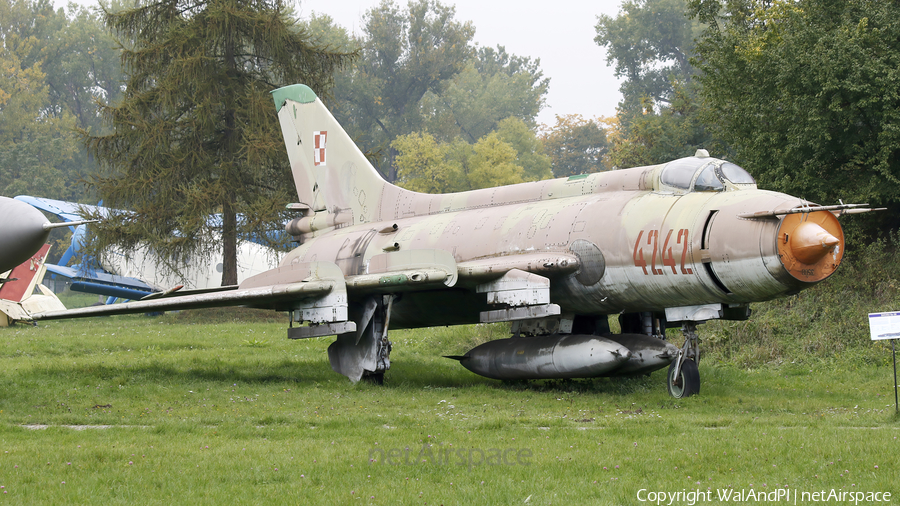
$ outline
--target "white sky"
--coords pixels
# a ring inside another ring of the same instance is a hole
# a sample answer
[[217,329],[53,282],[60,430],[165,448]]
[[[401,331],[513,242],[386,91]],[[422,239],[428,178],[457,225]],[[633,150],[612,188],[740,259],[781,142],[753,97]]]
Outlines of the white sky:
[[[618,82],[611,67],[606,64],[604,49],[594,43],[596,18],[601,14],[616,16],[621,0],[557,0],[553,2],[529,0],[510,1],[484,0],[455,0],[457,21],[471,21],[476,29],[475,40],[480,46],[504,45],[508,53],[539,60],[545,77],[551,78],[545,107],[538,116],[538,123],[555,124],[555,115],[580,114],[586,118],[615,115],[615,107],[621,99]],[[327,14],[338,24],[353,32],[358,32],[363,14],[378,4],[380,0],[299,0],[299,13],[306,18],[313,12]],[[80,5],[93,6],[98,4],[97,0],[76,0]],[[64,6],[68,0],[53,0],[57,6]],[[406,7],[406,0],[395,0],[398,5]],[[441,0],[445,4],[451,4],[454,0]]]

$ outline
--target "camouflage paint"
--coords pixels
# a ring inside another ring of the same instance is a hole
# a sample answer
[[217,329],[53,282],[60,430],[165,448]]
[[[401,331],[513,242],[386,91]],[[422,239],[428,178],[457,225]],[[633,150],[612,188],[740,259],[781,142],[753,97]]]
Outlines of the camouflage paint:
[[[426,292],[397,300],[393,309],[392,328],[478,322],[480,312],[490,309],[483,296],[473,296],[471,286],[502,275],[520,263],[523,256],[564,257],[568,265],[542,271],[551,281],[551,300],[567,314],[600,315],[715,303],[744,304],[794,293],[824,279],[840,262],[836,258],[825,276],[797,276],[805,264],[786,270],[777,242],[782,217],[740,217],[760,211],[785,210],[809,204],[789,195],[757,189],[755,183],[734,184],[727,180],[721,191],[697,191],[666,183],[661,176],[669,164],[635,168],[442,195],[419,194],[385,183],[319,100],[302,84],[275,92],[281,123],[303,212],[289,229],[301,245],[284,259],[283,263],[335,262],[347,276],[363,275],[373,256],[393,251],[439,250],[449,253],[458,265],[459,279],[453,289]],[[719,169],[724,162],[698,151],[698,155],[670,163]],[[470,264],[492,261],[492,272],[476,275]],[[315,134],[327,131],[327,144],[316,144]],[[327,151],[323,164],[315,152],[319,148]]]

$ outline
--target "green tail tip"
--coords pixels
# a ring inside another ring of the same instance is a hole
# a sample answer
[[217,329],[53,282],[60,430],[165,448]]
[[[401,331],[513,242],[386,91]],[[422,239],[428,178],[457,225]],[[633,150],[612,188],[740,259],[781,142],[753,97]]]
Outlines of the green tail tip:
[[304,104],[313,102],[317,98],[315,92],[307,86],[302,84],[295,84],[277,89],[271,92],[276,107],[276,111],[280,111],[288,99]]

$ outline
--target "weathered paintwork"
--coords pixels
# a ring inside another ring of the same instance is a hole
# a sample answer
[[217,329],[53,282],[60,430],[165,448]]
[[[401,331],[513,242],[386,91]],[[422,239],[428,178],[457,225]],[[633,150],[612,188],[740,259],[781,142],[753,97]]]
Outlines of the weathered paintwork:
[[600,336],[567,334],[567,335],[524,337],[494,340],[480,345],[470,350],[464,356],[447,356],[458,361],[467,369],[477,374],[494,379],[515,380],[538,379],[589,378],[612,373],[628,361],[632,352],[626,347]]
[[619,376],[645,374],[667,367],[677,355],[679,348],[667,341],[652,336],[641,334],[604,334],[603,337],[620,344],[630,350],[631,354],[628,361],[606,375]]
[[[321,227],[293,227],[300,246],[286,256],[282,263],[323,261],[336,262],[347,276],[364,274],[371,258],[388,250],[443,250],[451,253],[461,270],[456,290],[422,293],[395,301],[392,317],[392,328],[478,322],[480,313],[489,309],[486,300],[468,289],[477,282],[464,274],[467,263],[490,260],[515,262],[519,255],[571,255],[578,259],[577,269],[543,274],[551,280],[551,299],[565,313],[593,315],[662,310],[671,307],[716,303],[744,304],[794,293],[825,277],[806,279],[783,265],[776,242],[783,221],[777,217],[753,218],[739,217],[753,212],[786,210],[808,204],[790,195],[757,189],[751,178],[735,184],[725,177],[718,191],[696,191],[704,167],[717,167],[727,163],[702,154],[665,164],[443,195],[417,194],[389,184],[381,178],[320,102],[302,88],[282,90],[279,115],[294,174],[305,215],[297,220],[319,223]],[[662,178],[666,169],[686,174],[685,184],[678,186],[676,177]],[[323,154],[324,162],[316,166],[315,150]]]
[[554,334],[547,336],[521,337],[491,341],[477,346],[461,356],[446,356],[459,361],[466,369],[488,378],[510,380],[535,379],[584,378],[645,374],[667,367],[677,355],[678,348],[665,340],[641,334],[606,334],[602,335]]

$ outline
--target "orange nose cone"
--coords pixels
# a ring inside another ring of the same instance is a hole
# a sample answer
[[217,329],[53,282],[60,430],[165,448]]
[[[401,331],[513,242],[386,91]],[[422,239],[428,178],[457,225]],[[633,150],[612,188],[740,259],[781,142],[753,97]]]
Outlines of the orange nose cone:
[[828,277],[836,270],[842,259],[843,253],[843,232],[835,215],[827,211],[819,211],[810,213],[791,214],[784,217],[778,231],[778,253],[782,263],[791,276],[805,282],[815,283]]
[[791,251],[796,259],[806,264],[810,265],[815,264],[829,253],[840,243],[839,239],[831,234],[824,228],[816,223],[804,222],[797,227],[789,237],[789,242]]

